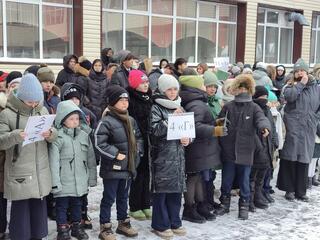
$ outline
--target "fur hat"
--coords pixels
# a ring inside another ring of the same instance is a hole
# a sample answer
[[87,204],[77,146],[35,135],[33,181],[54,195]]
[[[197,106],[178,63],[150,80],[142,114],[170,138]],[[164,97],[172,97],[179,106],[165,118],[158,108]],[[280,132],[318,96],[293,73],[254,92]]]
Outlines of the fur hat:
[[37,74],[37,78],[38,78],[40,82],[46,82],[50,81],[50,82],[54,83],[55,79],[55,77],[53,71],[48,67],[42,67],[38,70]]
[[309,69],[308,64],[306,64],[306,62],[301,58],[299,58],[294,65],[293,69],[294,71],[295,72],[299,70],[302,70],[308,73]]
[[247,74],[240,74],[234,79],[232,84],[230,88],[231,91],[233,92],[238,89],[240,88],[244,88],[248,90],[248,92],[250,95],[254,95],[255,91],[255,81],[252,76],[253,75]]
[[43,92],[42,87],[39,81],[34,74],[28,73],[22,77],[19,87],[17,91],[17,98],[18,98],[23,101],[33,101],[38,102],[42,101],[44,96]]
[[171,75],[167,74],[163,74],[159,77],[158,82],[158,89],[162,95],[163,94],[169,89],[172,88],[177,88],[179,91],[179,83],[176,78]]
[[129,100],[129,95],[127,91],[123,88],[117,85],[112,85],[107,89],[107,93],[109,102],[109,105],[113,106],[122,98],[128,98]]
[[80,56],[78,60],[78,62],[80,65],[82,67],[89,71],[91,68],[92,67],[92,63],[84,56]]

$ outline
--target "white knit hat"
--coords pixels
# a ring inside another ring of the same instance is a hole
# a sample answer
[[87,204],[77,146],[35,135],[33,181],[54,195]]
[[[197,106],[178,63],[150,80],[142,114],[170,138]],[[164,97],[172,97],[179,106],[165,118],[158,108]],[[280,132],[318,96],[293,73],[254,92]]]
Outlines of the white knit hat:
[[159,77],[158,82],[158,89],[162,95],[163,94],[167,91],[165,90],[167,90],[171,88],[177,88],[179,91],[179,83],[177,79],[171,75],[167,74],[163,74]]

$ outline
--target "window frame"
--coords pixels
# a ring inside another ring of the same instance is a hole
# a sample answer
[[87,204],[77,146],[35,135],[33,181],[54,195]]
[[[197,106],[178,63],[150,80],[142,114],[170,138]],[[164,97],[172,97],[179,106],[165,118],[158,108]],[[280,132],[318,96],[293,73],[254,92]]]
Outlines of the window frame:
[[[2,11],[3,33],[3,55],[0,59],[0,63],[39,63],[46,62],[44,63],[58,64],[63,63],[62,57],[60,58],[43,58],[43,15],[43,6],[60,7],[71,9],[71,13],[72,13],[70,30],[71,36],[70,42],[72,43],[71,48],[72,48],[70,52],[73,52],[75,48],[74,37],[75,33],[74,32],[74,10],[75,0],[73,0],[72,5],[68,4],[54,3],[50,2],[46,2],[42,0],[2,0]],[[7,11],[6,13],[7,7],[7,2],[30,4],[37,5],[39,9],[39,24],[38,28],[39,34],[39,58],[16,58],[8,57],[7,52],[7,48],[8,44],[7,39]]]
[[[216,53],[215,57],[218,57],[219,33],[219,24],[235,25],[235,51],[234,58],[229,61],[236,61],[237,55],[237,37],[238,33],[237,29],[238,25],[238,12],[239,6],[236,4],[227,4],[218,2],[198,1],[196,3],[196,17],[189,17],[177,16],[177,0],[172,0],[173,4],[172,8],[173,13],[172,15],[160,14],[152,12],[152,0],[148,0],[148,7],[147,11],[133,10],[127,8],[127,0],[123,0],[123,9],[114,9],[104,8],[103,0],[101,0],[101,14],[109,13],[117,13],[122,14],[122,35],[123,33],[122,49],[126,49],[126,14],[135,15],[140,15],[148,17],[148,58],[152,58],[152,17],[164,18],[168,19],[172,19],[172,23],[173,27],[172,32],[172,53],[171,58],[173,63],[177,59],[176,52],[176,48],[177,20],[186,20],[195,22],[195,40],[194,51],[195,61],[190,63],[191,66],[199,64],[198,57],[199,22],[206,22],[213,23],[217,24],[216,33],[216,47],[215,51]],[[223,5],[236,8],[234,19],[234,21],[228,21],[220,20],[220,6],[224,6]],[[212,18],[200,17],[200,4],[206,4],[215,5],[216,9],[216,17]],[[102,41],[103,27],[104,23],[102,21],[101,26],[101,48],[105,47],[104,44],[106,44]],[[214,66],[213,62],[207,64],[210,66]],[[159,64],[159,62],[152,62],[155,64]]]
[[[256,37],[255,56],[255,61],[257,61],[257,47],[258,31],[258,27],[261,26],[263,27],[263,39],[262,58],[262,62],[264,62],[268,64],[275,64],[279,65],[279,64],[287,66],[292,65],[292,61],[294,54],[294,41],[295,29],[294,22],[292,22],[292,27],[290,27],[280,24],[278,18],[278,23],[269,23],[267,22],[267,18],[268,12],[278,12],[280,16],[280,14],[284,14],[287,12],[285,11],[280,9],[276,9],[262,6],[258,6],[257,11],[257,16],[260,9],[265,10],[264,15],[264,22],[259,24],[258,20],[258,16],[257,19]],[[277,62],[273,63],[271,63],[265,62],[266,46],[266,32],[268,27],[277,28],[278,32],[278,41],[277,58]],[[280,58],[281,46],[281,29],[291,29],[292,31],[292,45],[291,62],[289,63],[283,63],[279,62]]]
[[[313,66],[318,62],[316,62],[317,56],[317,51],[318,51],[320,55],[320,49],[317,49],[318,33],[320,33],[320,12],[313,12],[313,14],[312,21],[315,16],[316,18],[316,28],[312,27],[312,22],[311,25],[310,44],[310,57],[309,62],[310,60],[310,66],[314,67]],[[311,49],[312,36],[312,32],[315,31],[315,44],[314,49]],[[314,59],[311,59],[311,52],[314,51]]]

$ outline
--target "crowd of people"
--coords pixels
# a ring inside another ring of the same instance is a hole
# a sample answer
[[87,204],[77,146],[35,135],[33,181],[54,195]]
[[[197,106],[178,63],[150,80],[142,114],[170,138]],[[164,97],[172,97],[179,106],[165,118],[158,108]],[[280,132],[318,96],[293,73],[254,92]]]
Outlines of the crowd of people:
[[[153,68],[152,59],[140,59],[127,50],[122,50],[115,54],[111,48],[101,50],[101,58],[91,62],[84,56],[68,55],[63,58],[63,68],[55,78],[54,72],[46,64],[29,66],[23,73],[16,71],[0,74],[0,240],[7,238],[7,200],[11,201],[9,232],[11,240],[40,240],[48,235],[48,217],[56,221],[57,229],[57,240],[80,239],[90,239],[85,229],[92,229],[92,223],[88,213],[88,189],[97,185],[97,169],[103,181],[103,188],[100,210],[100,232],[98,238],[102,240],[116,240],[111,221],[111,208],[116,201],[117,234],[135,238],[139,232],[131,225],[130,217],[142,221],[149,219],[154,233],[164,239],[169,239],[175,235],[182,236],[187,234],[181,220],[201,224],[228,213],[232,196],[239,195],[238,219],[245,220],[258,208],[266,210],[274,201],[271,183],[275,166],[280,158],[277,188],[285,192],[285,198],[289,201],[298,200],[308,202],[307,189],[319,185],[317,174],[318,160],[320,156],[320,64],[315,65],[312,72],[303,59],[298,59],[288,75],[284,65],[273,66],[258,62],[251,66],[240,62],[230,65],[227,71],[201,63],[195,69],[188,67],[186,59],[178,58],[173,64],[165,59],[161,60],[158,67]],[[181,114],[185,112],[194,112],[196,138],[192,139],[167,140],[168,120],[170,114]],[[43,140],[23,145],[27,135],[24,129],[30,117],[55,114],[54,124],[48,131],[42,132]],[[218,169],[222,171],[219,203],[213,198],[218,187],[215,181]],[[183,214],[179,215],[183,202]]]

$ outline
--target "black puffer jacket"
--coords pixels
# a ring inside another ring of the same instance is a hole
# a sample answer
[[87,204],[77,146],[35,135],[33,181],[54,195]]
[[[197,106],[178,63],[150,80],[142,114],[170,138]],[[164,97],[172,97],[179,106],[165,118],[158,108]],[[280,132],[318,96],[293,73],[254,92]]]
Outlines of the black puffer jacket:
[[277,71],[278,67],[283,67],[284,69],[284,71],[282,75],[281,76],[277,74],[279,73],[276,74],[276,78],[273,82],[274,87],[278,89],[278,90],[282,90],[282,89],[285,85],[286,84],[285,80],[286,74],[286,69],[284,65],[278,65],[276,68]]
[[182,101],[182,105],[187,112],[194,112],[195,123],[196,137],[192,143],[186,148],[186,172],[189,173],[199,172],[203,170],[213,169],[217,167],[221,164],[219,143],[217,138],[213,136],[214,130],[214,119],[211,113],[207,104],[207,94],[203,91],[198,89],[182,86],[180,94]]
[[125,69],[123,65],[121,65],[113,74],[111,78],[111,84],[118,85],[126,89],[128,89],[129,85],[128,80],[129,72]]
[[222,149],[222,160],[228,162],[234,162],[241,165],[252,165],[253,163],[255,149],[260,146],[255,136],[257,131],[261,133],[263,129],[271,129],[270,123],[259,106],[253,102],[251,96],[244,93],[235,97],[235,100],[225,104],[218,118],[227,117],[230,122],[227,126],[228,128],[228,135],[224,137],[220,138],[220,145]]
[[108,103],[108,100],[107,89],[110,83],[107,79],[105,74],[103,72],[98,73],[91,69],[89,75],[90,80],[89,80],[87,97],[88,97],[89,102],[87,106],[96,116],[99,121],[101,119],[103,110],[107,107]]
[[[107,112],[106,116],[103,116],[99,123],[94,135],[95,139],[95,148],[99,151],[101,158],[100,177],[107,179],[125,179],[134,178],[136,174],[129,172],[128,167],[128,160],[127,156],[124,160],[120,161],[116,159],[117,155],[121,153],[128,156],[128,151],[129,147],[128,140],[125,128],[122,122],[115,116],[111,112]],[[141,134],[135,120],[131,116],[130,118],[131,122],[134,130],[137,142],[137,157],[135,161],[136,168],[138,167],[140,155],[143,153],[143,142]]]
[[150,124],[151,159],[150,163],[151,175],[151,183],[152,191],[156,193],[178,193],[186,191],[185,176],[185,158],[184,149],[179,140],[175,140],[167,141],[167,128],[168,114],[171,114],[175,111],[166,108],[156,103],[151,107]]
[[107,54],[109,50],[113,50],[110,48],[105,48],[101,50],[101,59],[103,63],[105,68],[109,65],[108,64],[113,62],[113,61],[112,57],[108,57]]
[[273,119],[273,117],[269,107],[267,105],[267,100],[265,99],[255,99],[254,101],[263,111],[265,116],[266,116],[270,123],[272,130],[267,138],[265,138],[261,135],[259,131],[258,130],[256,135],[257,139],[257,143],[262,145],[257,147],[255,152],[253,166],[255,168],[262,168],[260,169],[272,167],[272,164],[273,154],[275,150],[278,146],[279,145],[278,141],[278,137]]

